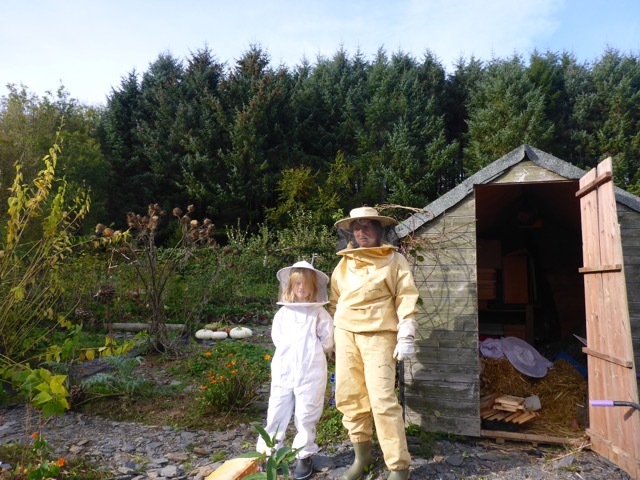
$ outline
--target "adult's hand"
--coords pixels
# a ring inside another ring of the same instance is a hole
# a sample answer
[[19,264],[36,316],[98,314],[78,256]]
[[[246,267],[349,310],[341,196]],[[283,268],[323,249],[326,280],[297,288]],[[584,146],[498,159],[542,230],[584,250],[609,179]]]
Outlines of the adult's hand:
[[399,339],[394,351],[393,357],[400,361],[408,360],[412,358],[415,352],[414,341],[413,337],[404,337]]

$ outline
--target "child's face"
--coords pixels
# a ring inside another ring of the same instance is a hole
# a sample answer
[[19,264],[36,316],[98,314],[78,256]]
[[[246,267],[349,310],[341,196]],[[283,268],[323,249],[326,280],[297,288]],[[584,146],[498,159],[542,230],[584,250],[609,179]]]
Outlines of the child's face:
[[300,279],[295,281],[293,287],[293,291],[295,295],[297,302],[307,302],[311,301],[311,287],[304,279]]

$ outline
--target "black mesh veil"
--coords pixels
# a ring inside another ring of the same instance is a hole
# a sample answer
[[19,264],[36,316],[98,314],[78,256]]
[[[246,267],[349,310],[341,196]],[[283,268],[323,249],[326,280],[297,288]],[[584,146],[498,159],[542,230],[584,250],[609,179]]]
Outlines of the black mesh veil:
[[[376,230],[379,232],[381,240],[380,245],[387,244],[396,247],[399,245],[400,241],[396,233],[395,228],[396,225],[390,225],[386,227],[381,226],[380,222],[376,220],[372,220],[372,224],[376,226]],[[342,228],[338,227],[338,242],[336,251],[340,251],[349,248],[358,248],[361,246],[358,245],[350,228]]]

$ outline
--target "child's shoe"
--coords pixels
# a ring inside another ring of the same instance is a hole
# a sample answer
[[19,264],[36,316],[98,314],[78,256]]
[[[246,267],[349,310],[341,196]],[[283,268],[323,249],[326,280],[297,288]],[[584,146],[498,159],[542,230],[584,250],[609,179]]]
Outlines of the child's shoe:
[[304,458],[300,458],[297,460],[293,475],[294,480],[305,480],[309,478],[313,472],[313,466],[312,457],[311,456]]

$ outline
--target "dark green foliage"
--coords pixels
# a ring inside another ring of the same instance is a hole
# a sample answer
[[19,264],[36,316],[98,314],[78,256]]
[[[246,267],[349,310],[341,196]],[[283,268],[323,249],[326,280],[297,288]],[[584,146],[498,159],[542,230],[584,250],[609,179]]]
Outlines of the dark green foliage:
[[278,227],[290,226],[297,207],[314,213],[313,221],[329,226],[340,213],[363,204],[397,204],[419,208],[440,196],[468,176],[525,142],[585,169],[612,155],[617,186],[640,192],[638,169],[640,108],[638,55],[609,49],[591,63],[579,64],[570,52],[533,52],[526,59],[518,54],[485,62],[461,57],[448,73],[433,52],[427,51],[420,59],[401,51],[390,54],[381,48],[370,61],[359,51],[352,55],[341,47],[331,57],[320,57],[312,64],[305,60],[291,69],[273,65],[266,49],[253,44],[231,65],[221,64],[208,47],[194,51],[184,61],[164,52],[143,72],[130,72],[108,96],[105,110],[83,108],[62,89],[55,98],[40,99],[14,87],[0,105],[0,166],[4,171],[18,156],[37,159],[43,147],[49,145],[55,118],[64,115],[68,126],[68,157],[63,159],[63,170],[72,184],[91,186],[94,214],[115,227],[128,211],[143,211],[150,202],[159,202],[164,209],[192,203],[215,222],[221,243],[225,242],[224,230],[238,223],[253,234],[265,220]]
[[554,126],[546,116],[546,97],[543,88],[534,84],[526,75],[526,68],[520,56],[515,56],[508,61],[491,61],[470,98],[468,140],[464,153],[466,172],[469,176],[523,143],[539,146],[549,145],[554,133]]

